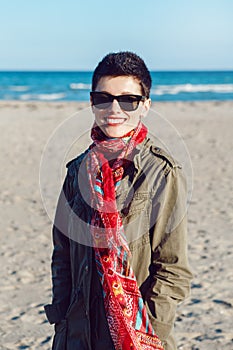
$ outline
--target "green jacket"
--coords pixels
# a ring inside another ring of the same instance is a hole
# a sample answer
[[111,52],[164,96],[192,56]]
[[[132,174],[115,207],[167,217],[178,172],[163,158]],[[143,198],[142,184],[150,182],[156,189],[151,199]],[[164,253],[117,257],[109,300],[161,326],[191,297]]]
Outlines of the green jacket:
[[[187,259],[186,224],[186,193],[185,182],[180,166],[168,155],[162,150],[156,147],[148,139],[136,147],[133,162],[128,168],[116,192],[117,205],[123,222],[124,228],[132,255],[131,265],[133,269],[153,326],[156,333],[162,341],[166,350],[175,350],[176,346],[173,334],[173,329],[177,304],[189,295],[191,276]],[[53,350],[91,350],[114,349],[110,335],[103,305],[102,288],[97,274],[88,226],[92,216],[89,187],[87,181],[88,176],[85,164],[86,152],[67,164],[68,170],[58,205],[55,223],[53,229],[53,236],[54,248],[52,262],[53,303],[44,307],[50,323],[55,323],[55,335],[53,345]]]

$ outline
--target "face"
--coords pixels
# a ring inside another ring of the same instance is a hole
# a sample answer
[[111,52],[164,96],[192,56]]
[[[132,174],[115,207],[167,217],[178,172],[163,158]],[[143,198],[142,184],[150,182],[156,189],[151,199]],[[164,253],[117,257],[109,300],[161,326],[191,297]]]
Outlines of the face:
[[[114,99],[110,106],[105,109],[99,109],[92,105],[92,109],[95,116],[95,120],[97,124],[102,130],[106,136],[113,138],[118,137],[122,137],[137,126],[141,118],[147,114],[149,110],[151,102],[150,99],[146,99],[144,102],[140,101],[138,108],[134,111],[125,111],[121,108],[116,99]],[[142,95],[142,92],[140,84],[138,80],[130,76],[121,76],[115,77],[107,76],[101,78],[98,83],[95,91],[102,92],[106,92],[114,96],[129,94]]]

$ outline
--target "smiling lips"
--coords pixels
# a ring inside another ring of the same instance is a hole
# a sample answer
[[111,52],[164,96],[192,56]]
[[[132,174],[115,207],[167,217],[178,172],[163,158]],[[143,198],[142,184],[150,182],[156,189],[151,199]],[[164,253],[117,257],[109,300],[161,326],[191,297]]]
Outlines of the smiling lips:
[[121,118],[111,117],[107,117],[106,119],[107,125],[113,126],[117,125],[122,124],[125,122],[126,118]]

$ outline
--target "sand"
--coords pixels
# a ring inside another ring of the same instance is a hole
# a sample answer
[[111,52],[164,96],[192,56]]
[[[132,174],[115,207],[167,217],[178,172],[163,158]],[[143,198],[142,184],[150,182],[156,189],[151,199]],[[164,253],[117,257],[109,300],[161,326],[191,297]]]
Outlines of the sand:
[[[51,301],[50,260],[52,251],[51,236],[51,222],[43,206],[40,194],[39,181],[39,171],[41,156],[46,142],[56,127],[79,109],[83,109],[87,105],[79,103],[2,102],[0,104],[0,125],[1,129],[0,150],[1,158],[0,177],[1,181],[0,202],[1,219],[0,280],[0,349],[39,349],[46,350],[51,348],[53,329],[47,322],[42,306]],[[176,334],[178,342],[178,349],[188,350],[233,349],[233,298],[232,289],[233,275],[232,268],[233,246],[232,236],[233,216],[233,187],[232,180],[233,120],[232,116],[233,102],[178,102],[174,103],[158,103],[153,107],[165,116],[178,130],[186,144],[191,158],[194,175],[192,198],[188,209],[189,257],[194,276],[191,295],[178,309],[176,324]]]

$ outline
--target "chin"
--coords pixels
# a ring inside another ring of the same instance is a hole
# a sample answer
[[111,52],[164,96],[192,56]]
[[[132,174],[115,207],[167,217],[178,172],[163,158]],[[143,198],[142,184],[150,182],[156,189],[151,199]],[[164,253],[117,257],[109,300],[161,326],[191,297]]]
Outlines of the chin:
[[103,131],[107,137],[108,136],[110,138],[119,138],[123,136],[128,132],[131,131],[126,129],[113,127],[109,128],[108,126],[108,128],[104,128]]

